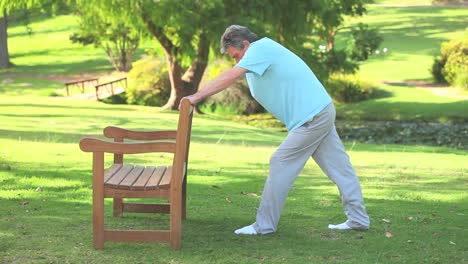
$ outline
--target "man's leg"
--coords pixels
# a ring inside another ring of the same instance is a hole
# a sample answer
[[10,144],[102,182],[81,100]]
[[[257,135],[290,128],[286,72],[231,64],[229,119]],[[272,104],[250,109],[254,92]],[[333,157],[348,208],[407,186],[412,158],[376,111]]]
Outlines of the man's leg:
[[271,157],[270,162],[270,172],[265,184],[260,205],[257,212],[256,222],[254,224],[235,231],[236,234],[264,234],[271,233],[276,231],[278,222],[288,194],[292,187],[295,180],[307,161],[320,144],[320,143],[327,135],[333,126],[334,114],[334,110],[331,114],[331,107],[329,106],[304,125],[290,132],[283,142]]
[[353,167],[352,166],[343,144],[334,126],[331,131],[323,141],[312,156],[316,162],[326,174],[338,187],[342,200],[344,211],[347,218],[347,221],[339,225],[330,225],[330,229],[368,229],[370,224],[369,218],[365,208],[360,184]]

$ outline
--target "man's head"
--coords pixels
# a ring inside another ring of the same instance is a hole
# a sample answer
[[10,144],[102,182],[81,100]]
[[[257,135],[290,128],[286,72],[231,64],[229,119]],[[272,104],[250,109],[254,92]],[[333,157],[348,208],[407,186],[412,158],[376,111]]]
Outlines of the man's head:
[[238,62],[243,56],[245,52],[250,44],[258,39],[257,35],[252,32],[247,28],[243,26],[237,25],[230,25],[225,31],[221,38],[221,53],[226,53],[226,52]]

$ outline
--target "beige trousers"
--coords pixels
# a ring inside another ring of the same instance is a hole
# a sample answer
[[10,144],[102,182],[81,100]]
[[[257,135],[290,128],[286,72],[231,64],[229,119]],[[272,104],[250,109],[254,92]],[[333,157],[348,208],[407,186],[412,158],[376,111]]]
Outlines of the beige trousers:
[[361,186],[340,138],[336,131],[335,124],[335,109],[332,102],[311,120],[300,127],[289,132],[285,139],[271,157],[270,162],[270,172],[265,184],[260,205],[257,212],[256,221],[253,226],[259,235],[275,232],[288,194],[292,187],[295,180],[311,156],[324,172],[338,187],[342,200],[344,212],[347,218],[347,224],[354,229],[368,229],[370,224],[363,200]]

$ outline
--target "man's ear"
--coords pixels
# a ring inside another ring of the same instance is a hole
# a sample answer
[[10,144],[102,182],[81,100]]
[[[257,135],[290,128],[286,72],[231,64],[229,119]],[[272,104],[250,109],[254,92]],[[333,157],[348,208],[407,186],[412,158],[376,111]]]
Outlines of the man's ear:
[[243,40],[243,43],[244,49],[248,48],[250,44],[250,42],[246,40]]

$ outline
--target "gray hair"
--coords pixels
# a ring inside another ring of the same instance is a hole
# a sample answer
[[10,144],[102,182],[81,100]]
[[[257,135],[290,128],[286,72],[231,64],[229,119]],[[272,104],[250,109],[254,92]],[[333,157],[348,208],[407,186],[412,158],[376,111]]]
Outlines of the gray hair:
[[238,49],[242,49],[244,48],[243,41],[246,40],[250,42],[251,43],[257,40],[259,40],[258,39],[257,35],[252,32],[246,27],[238,25],[231,25],[226,29],[221,38],[221,53],[226,53],[227,48],[229,47],[233,47]]

